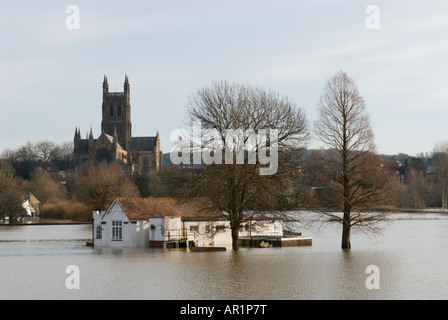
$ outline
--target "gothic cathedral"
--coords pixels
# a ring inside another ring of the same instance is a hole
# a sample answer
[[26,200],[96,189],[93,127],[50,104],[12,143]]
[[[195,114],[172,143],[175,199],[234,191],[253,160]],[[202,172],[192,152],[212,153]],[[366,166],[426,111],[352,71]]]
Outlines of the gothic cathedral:
[[146,175],[152,171],[158,171],[163,167],[162,158],[162,153],[160,149],[160,139],[158,131],[156,136],[138,137],[132,137],[131,111],[130,98],[130,88],[128,79],[125,75],[124,92],[109,92],[109,88],[106,76],[104,76],[103,87],[102,119],[101,126],[101,135],[95,140],[91,129],[86,139],[81,139],[80,129],[75,128],[74,145],[74,160],[75,170],[80,174],[90,166],[103,161],[112,162],[117,162],[137,173]]

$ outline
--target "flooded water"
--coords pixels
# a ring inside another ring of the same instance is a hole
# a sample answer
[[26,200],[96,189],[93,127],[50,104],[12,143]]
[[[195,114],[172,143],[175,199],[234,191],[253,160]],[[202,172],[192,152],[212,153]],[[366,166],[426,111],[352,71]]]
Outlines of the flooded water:
[[[340,249],[341,232],[339,227],[329,227],[319,230],[310,227],[302,230],[303,236],[313,236],[313,246],[307,247],[270,248],[266,249],[244,248],[238,251],[196,253],[183,249],[107,249],[85,247],[85,239],[91,239],[91,225],[46,225],[0,226],[0,299],[198,299],[288,300],[293,299],[448,299],[448,216],[443,214],[395,214],[393,219],[385,228],[382,234],[372,238],[362,234],[352,234],[352,248],[349,252]],[[378,266],[378,289],[367,289],[365,280],[371,275],[365,272],[369,265]],[[69,290],[65,281],[73,275],[66,268],[72,265],[78,266],[80,288]]]

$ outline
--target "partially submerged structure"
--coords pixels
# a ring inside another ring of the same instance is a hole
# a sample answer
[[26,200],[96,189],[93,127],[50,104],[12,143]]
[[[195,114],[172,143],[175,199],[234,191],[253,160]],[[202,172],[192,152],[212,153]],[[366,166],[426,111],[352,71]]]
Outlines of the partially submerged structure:
[[[204,247],[230,246],[232,242],[230,224],[229,220],[218,213],[209,212],[204,213],[194,204],[181,204],[172,198],[115,198],[107,211],[100,212],[93,211],[93,245],[101,247],[140,247],[161,248],[187,246]],[[283,224],[281,219],[264,217],[258,219],[254,218],[243,223],[239,234],[241,239],[258,239],[266,241],[283,238]]]
[[40,208],[41,202],[31,193],[28,194],[28,195],[24,197],[24,201],[22,204],[22,206],[24,210],[22,217],[29,218],[34,218],[39,216],[40,214]]

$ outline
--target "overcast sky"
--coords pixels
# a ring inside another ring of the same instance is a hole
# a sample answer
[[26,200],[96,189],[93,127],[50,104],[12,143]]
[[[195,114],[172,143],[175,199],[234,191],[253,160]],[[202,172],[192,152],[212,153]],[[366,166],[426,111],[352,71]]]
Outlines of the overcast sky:
[[[41,1],[0,0],[0,150],[14,149],[28,141],[51,140],[59,143],[73,140],[75,127],[80,127],[83,136],[92,128],[96,139],[101,132],[102,81],[105,74],[108,78],[110,91],[123,91],[125,73],[130,78],[133,136],[153,136],[159,131],[164,152],[170,152],[169,134],[175,129],[185,127],[185,105],[189,96],[199,88],[217,80],[246,82],[272,89],[288,97],[305,109],[310,126],[316,120],[317,100],[328,78],[341,69],[355,80],[366,102],[374,132],[378,152],[388,154],[430,152],[436,143],[448,140],[448,1],[381,1],[233,0],[63,1]],[[379,8],[379,29],[368,29],[365,22],[373,16],[365,11],[370,4]],[[72,21],[73,13],[65,13],[68,5],[76,5],[79,10],[79,29],[67,29],[66,20]]]

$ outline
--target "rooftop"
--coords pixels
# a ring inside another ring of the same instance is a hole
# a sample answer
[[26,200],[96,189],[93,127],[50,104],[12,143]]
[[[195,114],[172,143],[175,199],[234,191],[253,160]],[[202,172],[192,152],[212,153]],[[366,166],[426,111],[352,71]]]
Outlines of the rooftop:
[[149,136],[147,137],[131,137],[130,142],[130,144],[131,150],[148,151],[150,151],[154,149],[157,143],[157,137],[155,136]]
[[203,213],[198,203],[191,203],[185,204],[173,198],[116,198],[117,203],[120,205],[130,220],[145,220],[151,217],[175,216],[186,217],[210,216],[219,217],[219,213]]

